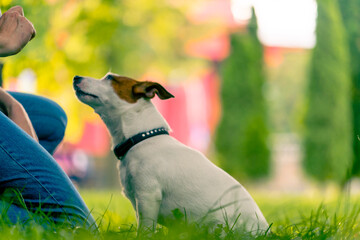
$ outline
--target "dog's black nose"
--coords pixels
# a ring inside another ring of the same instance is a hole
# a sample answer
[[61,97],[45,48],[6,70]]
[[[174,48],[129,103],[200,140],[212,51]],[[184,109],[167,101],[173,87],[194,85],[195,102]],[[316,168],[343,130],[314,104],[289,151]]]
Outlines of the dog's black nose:
[[80,83],[83,78],[79,76],[76,75],[73,79],[74,83],[75,84],[76,84]]
[[72,79],[77,80],[82,79],[82,77],[80,76],[76,76],[78,75],[74,76],[74,78]]

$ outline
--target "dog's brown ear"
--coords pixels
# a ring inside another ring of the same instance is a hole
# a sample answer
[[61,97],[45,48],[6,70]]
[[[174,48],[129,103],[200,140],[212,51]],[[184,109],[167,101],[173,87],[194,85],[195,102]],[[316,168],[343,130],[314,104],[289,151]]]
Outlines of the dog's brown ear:
[[158,83],[147,81],[145,82],[140,82],[134,85],[132,89],[134,95],[137,96],[148,98],[152,98],[156,95],[154,94],[158,95],[159,98],[163,100],[175,97],[170,93],[162,86]]

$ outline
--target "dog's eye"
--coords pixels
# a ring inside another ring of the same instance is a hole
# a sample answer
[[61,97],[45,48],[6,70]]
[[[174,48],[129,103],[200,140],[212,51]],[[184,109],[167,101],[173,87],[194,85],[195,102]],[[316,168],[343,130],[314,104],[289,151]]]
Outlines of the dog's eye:
[[115,80],[115,79],[112,75],[108,75],[104,77],[106,78],[104,79],[109,80]]

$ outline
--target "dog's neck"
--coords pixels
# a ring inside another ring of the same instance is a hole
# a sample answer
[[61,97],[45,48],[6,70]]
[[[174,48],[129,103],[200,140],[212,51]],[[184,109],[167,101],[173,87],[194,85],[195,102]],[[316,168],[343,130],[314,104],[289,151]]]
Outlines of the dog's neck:
[[100,116],[106,125],[112,137],[112,149],[117,145],[122,143],[131,137],[139,133],[149,131],[153,129],[162,127],[169,131],[170,131],[169,125],[156,108],[150,101],[146,101],[124,111],[118,111],[115,108],[114,111],[102,111],[100,110],[96,111]]

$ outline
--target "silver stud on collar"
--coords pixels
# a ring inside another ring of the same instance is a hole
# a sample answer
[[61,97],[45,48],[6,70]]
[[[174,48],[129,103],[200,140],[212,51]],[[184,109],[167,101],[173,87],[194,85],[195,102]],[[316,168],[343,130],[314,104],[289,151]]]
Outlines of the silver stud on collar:
[[158,132],[162,132],[166,131],[165,128],[158,128],[160,129],[155,129],[148,132],[146,132],[141,135],[142,137],[146,137],[146,135],[150,136],[148,135],[153,134]]

